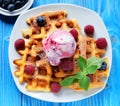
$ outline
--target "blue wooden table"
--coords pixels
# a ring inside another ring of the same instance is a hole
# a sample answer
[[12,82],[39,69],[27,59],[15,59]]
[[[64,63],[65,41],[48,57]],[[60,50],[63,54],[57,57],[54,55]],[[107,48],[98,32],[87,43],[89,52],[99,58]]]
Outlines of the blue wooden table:
[[120,0],[34,0],[34,2],[31,8],[36,7],[42,5],[54,3],[65,3],[74,4],[88,8],[95,11],[100,15],[104,22],[107,28],[109,35],[111,39],[112,44],[113,56],[112,66],[110,75],[106,88],[101,92],[96,95],[83,100],[74,102],[66,103],[57,103],[47,102],[40,100],[35,99],[27,96],[21,93],[17,88],[14,82],[11,74],[10,69],[8,58],[8,53],[9,37],[10,37],[13,26],[17,18],[18,17],[7,17],[0,14],[0,106],[119,106],[120,104],[120,72],[119,67],[120,53],[120,8],[119,3],[120,5]]

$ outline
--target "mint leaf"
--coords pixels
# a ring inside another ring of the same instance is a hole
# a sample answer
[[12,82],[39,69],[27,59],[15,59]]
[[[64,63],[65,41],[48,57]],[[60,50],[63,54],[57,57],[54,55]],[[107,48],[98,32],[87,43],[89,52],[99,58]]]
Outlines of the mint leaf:
[[94,74],[95,73],[97,69],[97,65],[91,65],[87,67],[84,71],[85,71],[85,75],[90,74]]
[[97,69],[99,69],[104,61],[104,59],[100,59],[97,64]]
[[79,72],[76,72],[75,78],[78,79],[82,79],[83,77],[83,75],[81,71],[77,71]]
[[99,58],[95,57],[91,57],[87,60],[87,64],[88,66],[93,65],[97,65],[97,69],[98,69],[102,66],[101,65],[104,61],[104,59]]
[[84,60],[84,58],[80,56],[77,62],[78,66],[82,72],[87,65],[87,62],[85,58]]
[[74,82],[78,82],[79,83],[79,87],[84,88],[82,89],[88,90],[90,83],[90,78],[86,75],[90,74],[94,74],[96,71],[96,70],[100,68],[102,63],[104,62],[104,59],[99,58],[95,57],[91,57],[87,60],[84,58],[80,56],[77,62],[78,66],[80,70],[78,70],[78,73],[77,71],[75,76],[70,76],[63,79],[60,83],[61,86],[68,86],[74,83]]
[[84,75],[83,79],[79,79],[79,86],[84,89],[87,90],[88,90],[90,84],[90,80],[89,77],[85,76]]
[[74,76],[70,76],[65,78],[60,82],[61,87],[62,86],[68,86],[72,84],[75,80],[75,77]]

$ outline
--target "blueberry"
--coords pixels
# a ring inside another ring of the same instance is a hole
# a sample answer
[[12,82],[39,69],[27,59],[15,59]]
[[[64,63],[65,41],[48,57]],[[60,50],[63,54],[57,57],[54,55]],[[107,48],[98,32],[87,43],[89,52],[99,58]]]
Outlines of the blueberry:
[[11,2],[11,0],[2,0],[4,4],[8,3],[7,4]]
[[0,8],[2,5],[2,0],[0,0]]
[[3,4],[7,5],[11,3],[11,0],[3,0]]
[[107,66],[107,63],[104,61],[101,66],[98,70],[106,70]]
[[28,1],[29,0],[0,0],[0,7],[1,7],[10,11],[12,11],[20,8],[24,6]]
[[40,26],[41,27],[46,25],[46,20],[43,16],[39,16],[36,21],[37,21],[38,26]]
[[15,3],[16,0],[11,0],[12,3]]
[[15,3],[15,9],[18,9],[22,7],[23,6],[23,2],[19,0],[17,0]]
[[2,0],[0,0],[0,3],[2,3]]
[[3,0],[2,7],[2,8],[7,9],[7,7],[11,2],[11,0]]
[[29,2],[27,1],[29,0],[24,0],[25,3]]
[[4,9],[7,9],[7,6],[3,3],[1,7]]
[[15,5],[14,4],[10,4],[7,6],[7,10],[12,11],[15,9]]

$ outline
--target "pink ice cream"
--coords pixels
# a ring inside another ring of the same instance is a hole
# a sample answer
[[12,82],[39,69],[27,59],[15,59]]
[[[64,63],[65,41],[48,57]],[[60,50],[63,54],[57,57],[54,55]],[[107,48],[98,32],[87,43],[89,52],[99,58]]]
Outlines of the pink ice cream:
[[74,55],[76,48],[76,43],[74,37],[69,32],[65,30],[60,30],[61,29],[54,31],[54,32],[49,35],[48,35],[46,39],[44,39],[42,43],[43,43],[43,48],[45,52],[48,59],[48,60],[52,66],[56,66],[59,65],[61,59],[70,57]]

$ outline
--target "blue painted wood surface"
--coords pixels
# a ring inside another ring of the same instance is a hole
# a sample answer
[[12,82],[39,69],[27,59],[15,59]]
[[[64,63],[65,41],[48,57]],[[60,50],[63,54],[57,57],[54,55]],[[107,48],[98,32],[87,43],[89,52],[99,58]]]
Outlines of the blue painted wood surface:
[[36,7],[42,5],[54,3],[65,3],[74,4],[88,8],[95,11],[100,15],[104,22],[106,26],[109,33],[110,38],[111,38],[113,54],[113,59],[111,71],[107,86],[106,87],[103,91],[94,96],[90,97],[90,98],[79,101],[67,103],[55,103],[47,102],[40,100],[35,99],[27,96],[21,93],[17,88],[14,82],[11,74],[10,69],[8,58],[8,52],[9,38],[14,24],[17,18],[18,17],[7,17],[0,14],[0,106],[119,106],[120,104],[120,72],[119,67],[120,53],[120,8],[119,3],[120,5],[120,0],[34,0],[34,2],[31,8]]

